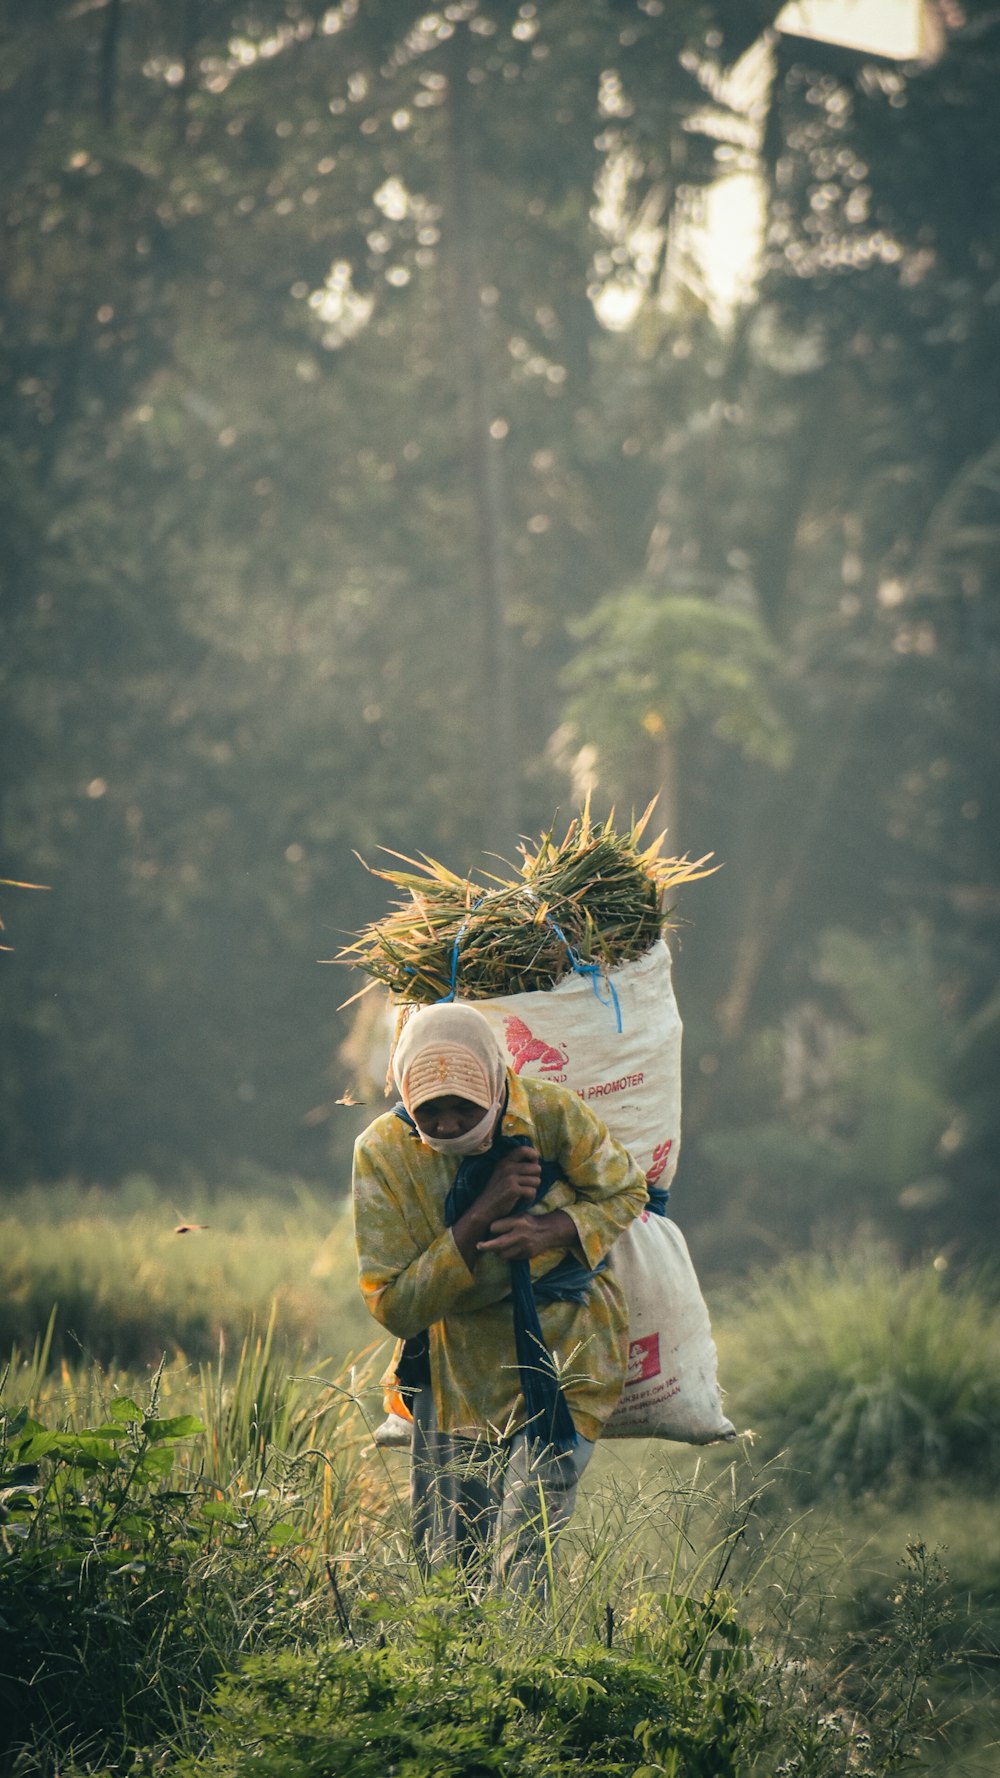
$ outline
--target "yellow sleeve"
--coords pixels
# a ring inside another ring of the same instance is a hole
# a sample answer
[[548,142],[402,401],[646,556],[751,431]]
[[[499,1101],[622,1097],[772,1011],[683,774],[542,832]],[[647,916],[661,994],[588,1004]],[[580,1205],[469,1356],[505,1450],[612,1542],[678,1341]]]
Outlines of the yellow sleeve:
[[402,1193],[405,1181],[392,1179],[375,1141],[369,1147],[363,1133],[355,1147],[353,1177],[354,1221],[361,1291],[369,1311],[390,1332],[402,1338],[412,1337],[442,1318],[473,1282],[450,1229],[446,1228],[422,1250],[408,1227]]
[[619,1234],[639,1215],[648,1200],[645,1176],[629,1152],[611,1136],[604,1124],[577,1097],[567,1094],[561,1103],[558,1159],[565,1178],[577,1195],[575,1201],[564,1206],[576,1228],[580,1246],[589,1266],[595,1268],[608,1252]]

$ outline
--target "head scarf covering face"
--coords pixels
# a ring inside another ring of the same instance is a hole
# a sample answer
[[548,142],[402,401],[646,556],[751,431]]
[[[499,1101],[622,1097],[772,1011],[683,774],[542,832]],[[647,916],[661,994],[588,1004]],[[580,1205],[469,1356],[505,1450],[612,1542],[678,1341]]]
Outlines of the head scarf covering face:
[[411,1118],[420,1105],[439,1097],[456,1096],[484,1109],[484,1117],[470,1130],[460,1137],[431,1139],[421,1131],[422,1140],[437,1152],[460,1154],[479,1153],[488,1147],[501,1106],[506,1080],[506,1067],[496,1038],[486,1018],[471,1005],[452,1003],[423,1008],[412,1015],[402,1031],[393,1059],[393,1075],[405,1107]]

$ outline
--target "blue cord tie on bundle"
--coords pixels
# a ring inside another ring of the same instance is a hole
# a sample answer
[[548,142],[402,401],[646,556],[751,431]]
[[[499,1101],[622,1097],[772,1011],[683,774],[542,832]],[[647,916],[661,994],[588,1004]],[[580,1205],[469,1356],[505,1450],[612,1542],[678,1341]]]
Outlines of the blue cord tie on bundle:
[[471,921],[472,917],[485,898],[480,897],[470,908],[468,913],[458,928],[452,945],[450,965],[450,984],[448,993],[442,996],[433,1004],[445,1004],[455,1001],[457,992],[457,979],[460,942]]
[[[618,1035],[623,1032],[623,1024],[619,998],[612,978],[595,963],[584,963],[558,923],[546,912],[545,920],[564,945],[573,971],[582,977],[589,977],[594,994],[601,1004],[614,1011]],[[456,1000],[460,942],[483,898],[482,896],[471,908],[459,927],[451,948],[449,991],[434,1004],[446,1004]],[[598,985],[603,975],[606,980],[611,999],[605,998]],[[533,892],[528,891],[534,900]]]
[[[525,1401],[527,1427],[539,1443],[563,1453],[577,1445],[577,1434],[538,1316],[537,1301],[568,1300],[585,1301],[589,1284],[597,1274],[569,1256],[534,1285],[528,1259],[510,1260],[514,1330],[520,1382]],[[474,1202],[489,1181],[498,1162],[518,1147],[531,1145],[527,1137],[505,1135],[499,1125],[489,1151],[462,1159],[445,1201],[444,1218],[446,1226],[453,1226]],[[426,1331],[405,1343],[396,1370],[397,1383],[405,1392],[430,1383],[429,1343]],[[562,1175],[557,1163],[543,1160],[537,1202]],[[416,1123],[401,1104],[395,1107],[396,1116],[416,1131]]]
[[[601,1004],[614,1010],[618,1035],[622,1033],[623,1027],[619,998],[611,976],[602,971],[597,963],[584,963],[558,924],[550,915],[545,914],[546,920],[564,945],[572,968],[579,975],[590,978],[591,986],[595,996]],[[604,975],[611,995],[609,1000],[600,991],[598,982]]]

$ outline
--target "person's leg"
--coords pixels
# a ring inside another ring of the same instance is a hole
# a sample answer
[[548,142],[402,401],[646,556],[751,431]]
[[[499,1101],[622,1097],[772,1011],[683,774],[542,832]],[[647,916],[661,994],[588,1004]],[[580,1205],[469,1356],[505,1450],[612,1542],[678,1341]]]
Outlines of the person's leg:
[[595,1446],[581,1437],[569,1452],[557,1453],[550,1447],[540,1446],[521,1433],[510,1441],[504,1475],[497,1530],[497,1573],[507,1589],[523,1596],[537,1588],[541,1598],[547,1597],[549,1566],[557,1538],[573,1512],[578,1484]]
[[432,1392],[428,1387],[415,1391],[411,1405],[413,1420],[410,1477],[411,1529],[418,1562],[424,1573],[442,1559],[440,1552],[443,1543],[446,1506],[442,1491],[443,1436],[437,1431]]
[[414,1395],[410,1485],[412,1532],[418,1561],[425,1573],[446,1563],[467,1569],[485,1560],[499,1504],[498,1450],[487,1441],[452,1436],[438,1431],[431,1388],[422,1388]]

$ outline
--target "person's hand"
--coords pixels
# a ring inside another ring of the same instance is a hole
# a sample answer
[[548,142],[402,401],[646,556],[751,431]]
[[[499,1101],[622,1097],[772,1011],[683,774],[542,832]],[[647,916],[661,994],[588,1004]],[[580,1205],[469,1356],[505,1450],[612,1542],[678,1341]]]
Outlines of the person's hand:
[[489,1237],[477,1242],[478,1252],[489,1252],[505,1260],[530,1259],[543,1253],[570,1248],[578,1237],[575,1224],[565,1211],[560,1210],[539,1216],[519,1214],[499,1218],[492,1223]]
[[493,1223],[499,1218],[522,1215],[530,1204],[534,1203],[541,1181],[541,1163],[537,1152],[530,1145],[521,1145],[509,1152],[496,1166],[487,1185],[469,1208],[454,1225],[453,1232],[456,1244],[470,1272],[474,1272],[480,1251],[479,1245],[489,1234]]
[[508,1152],[496,1166],[488,1183],[476,1200],[474,1207],[476,1218],[482,1232],[491,1227],[496,1219],[513,1215],[523,1211],[534,1202],[541,1183],[541,1162],[537,1152],[532,1146],[522,1145]]

